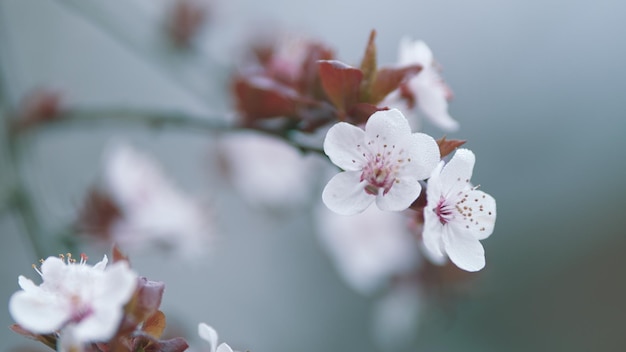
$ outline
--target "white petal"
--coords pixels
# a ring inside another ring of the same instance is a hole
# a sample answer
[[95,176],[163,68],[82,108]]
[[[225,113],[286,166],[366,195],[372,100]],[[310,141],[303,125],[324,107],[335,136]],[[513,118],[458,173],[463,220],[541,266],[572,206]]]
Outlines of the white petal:
[[425,302],[420,292],[421,288],[416,285],[404,284],[396,284],[386,294],[377,301],[374,307],[373,334],[376,340],[380,345],[379,351],[396,351],[401,350],[412,342],[415,337],[415,332],[418,328],[422,307]]
[[21,290],[33,292],[39,290],[40,288],[33,283],[33,281],[21,275],[18,278],[18,285],[23,289]]
[[105,253],[102,260],[94,265],[93,268],[99,270],[103,270],[105,269],[108,262],[108,258],[106,254]]
[[412,178],[408,177],[404,177],[402,178],[397,178],[392,186],[386,194],[379,194],[376,198],[376,204],[381,210],[390,211],[399,211],[406,210],[418,197],[421,191],[421,186],[419,182]]
[[75,333],[74,326],[69,326],[64,328],[59,337],[57,344],[58,352],[80,352],[84,351],[84,344],[76,338]]
[[328,132],[324,141],[324,150],[326,154],[334,164],[345,170],[354,171],[361,169],[364,161],[361,149],[363,148],[365,134],[361,128],[355,126],[344,122],[340,122],[331,127]]
[[25,329],[31,332],[44,334],[53,332],[61,328],[64,323],[70,319],[70,307],[65,302],[54,295],[48,294],[40,290],[35,291],[19,291],[14,293],[11,297],[9,303],[9,311],[14,320]]
[[93,305],[93,313],[82,320],[73,326],[74,330],[74,335],[78,341],[89,342],[108,341],[117,331],[123,315],[122,308],[120,305],[103,304],[105,305]]
[[399,50],[399,65],[419,64],[425,67],[430,67],[433,62],[433,54],[431,50],[424,41],[416,40],[412,40],[407,37],[401,39]]
[[217,352],[233,352],[232,348],[227,344],[225,343],[223,343],[219,345],[216,351]]
[[365,127],[365,133],[368,140],[374,140],[378,139],[390,142],[398,141],[411,134],[410,126],[405,116],[398,109],[391,109],[384,111],[378,111],[371,115],[368,120]]
[[339,214],[346,215],[351,215],[359,213],[363,211],[373,202],[376,197],[365,192],[364,188],[366,184],[360,181],[360,172],[346,171],[335,175],[328,183],[324,189],[322,195],[322,199],[325,205],[331,210]]
[[218,340],[218,334],[216,330],[212,327],[205,323],[199,323],[198,328],[198,335],[203,339],[208,342],[210,346],[211,352],[215,352]]
[[42,278],[46,286],[47,285],[56,286],[62,283],[65,279],[67,271],[67,264],[57,257],[48,257],[41,265]]
[[479,240],[485,239],[491,235],[494,229],[496,218],[496,203],[494,198],[482,191],[478,190],[471,190],[466,193],[468,195],[467,200],[468,207],[470,208],[471,216],[468,215],[466,219],[459,220],[460,224],[459,227],[464,231],[470,234],[475,238]]
[[468,234],[456,229],[452,229],[444,234],[443,239],[445,250],[451,261],[461,269],[472,272],[480,270],[485,266],[485,259],[483,247],[479,240]]
[[422,238],[424,246],[429,256],[431,256],[435,259],[435,263],[442,263],[436,259],[439,259],[447,257],[444,251],[442,238],[444,229],[444,227],[439,220],[438,216],[431,210],[430,211],[428,204],[424,209],[424,226],[422,234]]
[[303,204],[309,200],[312,183],[316,174],[315,170],[324,162],[328,164],[327,160],[316,155],[304,155],[291,145],[284,141],[274,137],[251,132],[229,133],[219,139],[219,152],[224,158],[224,165],[229,180],[240,194],[253,205],[278,207],[282,209],[289,208]]
[[415,93],[417,97],[417,105],[427,118],[436,125],[444,130],[452,132],[458,130],[460,124],[449,115],[448,110],[447,92],[441,81],[437,80],[431,82],[420,84],[410,84],[411,88]]
[[370,294],[379,288],[391,278],[412,271],[419,260],[419,253],[415,245],[416,239],[406,225],[406,215],[398,212],[383,211],[372,205],[367,208],[364,212],[350,216],[339,215],[323,207],[319,207],[317,211],[318,232],[322,246],[331,256],[340,274],[353,289],[363,294]]
[[440,153],[439,148],[435,140],[429,135],[421,133],[415,133],[402,139],[400,142],[403,146],[405,152],[402,156],[404,160],[403,176],[404,175],[410,176],[417,180],[422,180],[428,178],[434,169],[440,161]]
[[470,187],[470,181],[472,176],[475,159],[474,153],[467,149],[458,149],[450,160],[443,168],[439,177],[439,180],[442,186],[443,196],[447,198]]
[[123,261],[115,263],[106,270],[101,278],[96,284],[97,299],[104,301],[113,306],[121,307],[129,301],[135,290],[137,283],[137,275],[129,268],[127,263]]

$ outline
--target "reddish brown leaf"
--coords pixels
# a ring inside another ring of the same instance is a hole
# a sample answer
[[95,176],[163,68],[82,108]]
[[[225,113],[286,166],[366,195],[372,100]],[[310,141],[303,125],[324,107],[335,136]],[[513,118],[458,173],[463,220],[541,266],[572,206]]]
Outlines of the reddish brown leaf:
[[353,105],[358,102],[358,98],[360,86],[363,77],[363,73],[358,69],[345,64],[336,60],[320,60],[318,63],[320,77],[322,86],[329,100],[341,111],[345,111]]
[[436,141],[438,145],[440,150],[441,158],[442,158],[448,155],[456,149],[466,143],[466,141],[464,140],[447,140],[445,136],[440,139]]
[[163,312],[157,310],[154,314],[149,317],[144,323],[141,329],[146,333],[155,338],[158,339],[160,338],[166,326],[166,318]]
[[367,102],[374,104],[376,104],[383,100],[389,93],[399,88],[401,84],[422,70],[421,65],[413,65],[399,68],[382,68],[376,72],[375,78],[370,88]]
[[158,342],[150,344],[144,348],[144,352],[181,352],[186,351],[189,346],[187,342],[181,337],[165,340],[159,340]]
[[22,99],[18,108],[18,115],[12,127],[15,131],[20,132],[28,128],[34,127],[38,125],[53,121],[61,117],[63,112],[62,101],[62,96],[60,92],[44,88],[39,88],[26,94]]
[[191,43],[191,41],[201,28],[206,21],[208,16],[208,8],[196,1],[182,0],[178,0],[169,14],[169,19],[168,32],[174,44],[180,47],[188,47]]
[[314,98],[322,99],[324,95],[320,79],[318,65],[318,61],[323,60],[331,60],[335,57],[333,51],[322,44],[315,43],[309,45],[306,56],[302,63],[301,73],[297,87],[301,93]]
[[44,344],[52,349],[56,349],[56,344],[57,338],[55,334],[36,334],[29,331],[25,329],[18,324],[14,324],[9,327],[13,332],[17,333],[27,338],[42,342]]
[[151,281],[144,277],[140,277],[138,280],[138,286],[132,299],[125,307],[126,316],[129,320],[127,325],[138,324],[145,321],[157,311],[160,306],[165,286],[163,282]]
[[289,87],[280,84],[267,77],[257,75],[255,76],[239,77],[235,79],[234,89],[238,108],[243,114],[247,121],[258,119],[295,115],[299,101],[297,92]]
[[80,213],[77,225],[81,233],[98,236],[107,239],[110,237],[110,229],[114,222],[122,216],[121,211],[117,205],[109,195],[95,188],[89,191],[82,209]]
[[130,262],[129,259],[120,249],[117,245],[113,245],[112,252],[112,257],[113,263],[121,261],[126,261],[130,266]]
[[363,58],[361,62],[360,68],[363,74],[363,80],[361,86],[361,92],[369,92],[371,84],[373,83],[376,74],[377,68],[377,52],[375,43],[376,31],[372,29],[366,48]]
[[361,124],[365,123],[372,114],[378,111],[387,110],[389,109],[386,107],[377,107],[376,105],[365,103],[359,103],[352,105],[348,113],[348,121],[354,124]]

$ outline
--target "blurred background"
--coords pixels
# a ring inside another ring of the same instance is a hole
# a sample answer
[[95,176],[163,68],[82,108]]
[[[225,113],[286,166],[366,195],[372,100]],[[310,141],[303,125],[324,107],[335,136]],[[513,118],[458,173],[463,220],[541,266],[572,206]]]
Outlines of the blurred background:
[[[205,116],[221,116],[233,108],[225,86],[227,73],[218,69],[232,62],[253,33],[275,26],[322,40],[334,48],[342,61],[358,65],[371,28],[377,30],[378,63],[394,63],[400,39],[405,35],[428,42],[443,69],[443,75],[455,94],[449,110],[462,126],[448,137],[468,140],[467,146],[478,156],[473,181],[496,198],[499,212],[494,234],[484,242],[488,267],[474,277],[472,288],[459,295],[452,304],[426,306],[410,343],[393,349],[409,351],[626,351],[626,204],[626,162],[623,155],[626,145],[626,41],[626,4],[619,1],[393,1],[375,3],[358,1],[212,0],[208,20],[195,42],[200,50],[190,55],[171,49],[164,38],[164,18],[174,1],[135,0],[122,2],[86,0],[3,0],[0,4],[0,63],[6,104],[16,105],[25,94],[40,86],[59,88],[67,104],[86,108],[111,106],[182,111]],[[22,165],[27,184],[36,197],[36,209],[45,228],[56,229],[73,220],[87,188],[100,178],[103,150],[111,138],[123,138],[155,156],[182,189],[211,200],[224,231],[204,260],[190,264],[183,258],[168,258],[146,253],[130,258],[140,274],[167,284],[162,308],[171,326],[185,330],[194,346],[201,346],[194,332],[199,321],[210,323],[233,348],[255,352],[345,350],[362,352],[392,350],[377,343],[371,328],[375,297],[362,296],[346,285],[319,244],[309,212],[252,208],[224,186],[211,158],[215,135],[112,125],[94,129],[51,129],[32,135]],[[0,220],[0,282],[0,301],[5,302],[18,289],[17,276],[37,277],[30,265],[36,261],[16,217],[4,214]],[[5,304],[0,306],[0,337],[0,346],[6,351],[41,347],[9,331],[12,322]],[[444,133],[425,122],[423,130],[437,138]],[[0,176],[9,172],[4,150]]]

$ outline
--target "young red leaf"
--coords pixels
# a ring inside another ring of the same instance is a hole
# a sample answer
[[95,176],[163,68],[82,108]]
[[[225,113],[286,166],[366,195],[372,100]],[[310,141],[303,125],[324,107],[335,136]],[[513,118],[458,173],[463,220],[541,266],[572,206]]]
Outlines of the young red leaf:
[[298,103],[298,96],[297,92],[289,87],[280,84],[266,77],[255,75],[257,76],[240,77],[236,78],[234,86],[235,95],[237,99],[237,107],[248,121],[258,119],[295,115]]
[[361,62],[360,68],[363,74],[363,80],[361,86],[361,92],[369,92],[371,84],[373,83],[376,74],[377,68],[377,52],[375,42],[376,31],[372,29],[366,48],[363,58]]
[[126,261],[130,266],[130,262],[127,256],[121,251],[117,245],[114,245],[112,249],[112,259],[114,263],[120,261]]
[[345,111],[353,105],[358,102],[359,91],[361,82],[364,74],[358,69],[345,64],[336,60],[319,60],[318,65],[322,86],[329,100],[341,111]]
[[122,216],[121,211],[118,206],[110,196],[106,193],[97,189],[93,188],[88,193],[77,222],[77,226],[81,233],[92,235],[99,236],[105,239],[109,239],[111,226]]
[[133,299],[129,302],[125,308],[127,317],[130,318],[131,323],[137,324],[145,321],[157,311],[160,306],[165,286],[163,282],[151,281],[144,277],[140,277],[138,280],[138,285]]
[[464,140],[447,140],[445,136],[436,141],[439,147],[440,151],[441,158],[442,158],[448,155],[457,148],[461,146],[467,142]]
[[387,110],[389,109],[386,107],[378,107],[375,105],[367,103],[357,103],[352,106],[348,112],[348,121],[356,125],[365,123],[372,114],[378,111]]
[[12,331],[21,335],[27,338],[41,342],[52,349],[56,349],[57,339],[56,334],[36,334],[29,331],[23,328],[18,324],[14,324],[9,327]]
[[382,68],[377,71],[374,81],[371,85],[367,102],[374,104],[376,104],[383,100],[389,93],[399,88],[401,84],[414,75],[419,73],[422,69],[422,66],[418,65],[409,66],[398,68]]
[[303,95],[315,98],[323,99],[324,95],[320,79],[318,65],[318,61],[323,60],[330,60],[334,59],[334,54],[332,50],[318,43],[308,45],[306,56],[302,63],[300,79],[297,84],[297,88]]
[[143,324],[142,329],[144,332],[157,339],[160,338],[166,326],[166,318],[163,312],[158,310],[148,318]]

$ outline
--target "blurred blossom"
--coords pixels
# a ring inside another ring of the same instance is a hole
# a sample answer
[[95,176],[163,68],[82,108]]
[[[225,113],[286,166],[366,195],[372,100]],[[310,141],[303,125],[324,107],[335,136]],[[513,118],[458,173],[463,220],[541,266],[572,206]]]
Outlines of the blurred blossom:
[[408,228],[408,217],[402,213],[383,211],[374,206],[370,206],[362,213],[350,216],[339,215],[329,210],[325,207],[319,207],[317,212],[318,232],[322,245],[330,255],[343,279],[354,289],[363,294],[370,294],[388,283],[393,277],[405,274],[414,270],[419,261],[418,242]]
[[207,250],[208,243],[212,237],[214,232],[211,215],[207,209],[177,189],[164,175],[160,166],[152,158],[137,151],[128,145],[118,144],[111,148],[105,158],[105,180],[112,199],[119,208],[122,215],[111,226],[111,239],[124,248],[141,248],[153,246],[162,247],[179,252],[184,256],[197,258]]
[[407,346],[411,343],[419,327],[420,317],[423,306],[429,303],[425,301],[421,288],[413,282],[395,284],[383,296],[379,298],[374,307],[372,324],[374,339],[384,351],[397,350]]
[[332,162],[344,170],[329,181],[322,194],[323,201],[330,209],[340,214],[350,215],[364,211],[373,201],[381,210],[398,211],[407,209],[420,194],[421,188],[419,181],[428,177],[440,159],[438,145],[432,137],[421,133],[412,133],[408,122],[398,109],[376,112],[369,118],[365,126],[365,130],[344,122],[337,123],[329,130],[324,143],[324,150]]
[[51,121],[59,117],[62,112],[62,94],[56,90],[48,88],[39,88],[25,95],[22,99],[18,108],[17,117],[15,124],[16,128],[21,129],[27,128]]
[[170,10],[168,18],[167,27],[168,33],[175,44],[180,47],[187,47],[208,19],[210,9],[208,0],[176,0],[173,6]]
[[199,323],[198,328],[198,333],[201,338],[209,343],[211,352],[233,352],[232,348],[226,343],[222,343],[217,346],[218,340],[218,335],[215,329],[205,323]]
[[284,141],[274,137],[254,132],[240,132],[222,135],[219,141],[220,160],[227,178],[242,197],[253,206],[265,206],[284,209],[303,205],[311,199],[311,194],[314,189],[314,182],[318,179],[317,172],[323,160],[314,155],[306,155]]
[[496,217],[496,204],[494,198],[472,186],[470,182],[475,162],[475,155],[468,149],[458,149],[450,161],[446,164],[442,161],[433,172],[428,182],[427,193],[427,203],[424,209],[424,223],[423,238],[426,249],[435,257],[448,256],[455,265],[462,269],[469,271],[477,271],[485,267],[484,249],[479,241],[488,238],[493,231]]
[[409,112],[416,106],[424,116],[441,129],[450,132],[456,131],[459,127],[458,122],[451,117],[448,112],[448,101],[452,96],[452,92],[440,76],[438,64],[434,61],[432,50],[423,41],[415,40],[406,37],[401,40],[399,50],[399,65],[404,65],[417,64],[422,66],[422,71],[408,80],[401,88],[389,96],[386,102],[391,106],[396,106],[401,107],[403,111]]
[[50,257],[42,262],[40,270],[36,269],[41,276],[43,282],[38,286],[24,276],[20,276],[18,281],[22,290],[13,294],[9,303],[9,311],[14,320],[23,328],[35,334],[48,334],[60,331],[61,346],[73,346],[90,342],[106,341],[115,335],[123,315],[123,307],[130,300],[137,284],[137,276],[124,261],[117,262],[107,267],[108,260],[106,256],[100,262],[93,266],[86,264],[87,257],[82,254],[79,263],[68,254],[65,258]]

